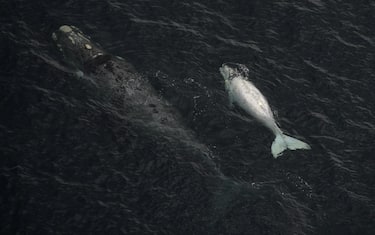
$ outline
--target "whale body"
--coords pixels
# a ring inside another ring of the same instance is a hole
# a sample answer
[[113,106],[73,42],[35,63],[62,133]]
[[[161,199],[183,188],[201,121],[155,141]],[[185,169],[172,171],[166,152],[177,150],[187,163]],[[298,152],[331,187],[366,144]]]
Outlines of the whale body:
[[225,87],[228,93],[231,107],[234,103],[237,105],[264,125],[273,132],[276,137],[272,144],[271,151],[274,158],[276,158],[282,155],[284,150],[288,149],[292,150],[301,149],[311,149],[307,143],[286,135],[282,131],[277,125],[274,118],[273,113],[269,105],[267,100],[260,91],[256,88],[254,84],[248,80],[248,69],[244,64],[230,63],[226,63],[221,66],[219,70],[225,81]]
[[[183,152],[175,155],[185,161],[198,162],[205,167],[205,172],[210,172],[215,175],[222,175],[212,159],[213,157],[209,148],[204,144],[198,141],[195,132],[187,127],[181,115],[168,101],[163,98],[157,90],[153,87],[148,78],[138,73],[134,66],[125,59],[111,54],[102,49],[99,44],[94,42],[77,27],[69,25],[63,25],[52,34],[52,38],[63,57],[64,63],[82,72],[82,79],[76,79],[87,81],[85,90],[92,89],[91,94],[101,103],[106,105],[110,103],[110,108],[124,119],[129,120],[129,124],[134,131],[139,135],[146,135],[142,138],[148,139],[149,138],[157,142],[169,142],[169,151]],[[186,156],[186,160],[182,158]]]

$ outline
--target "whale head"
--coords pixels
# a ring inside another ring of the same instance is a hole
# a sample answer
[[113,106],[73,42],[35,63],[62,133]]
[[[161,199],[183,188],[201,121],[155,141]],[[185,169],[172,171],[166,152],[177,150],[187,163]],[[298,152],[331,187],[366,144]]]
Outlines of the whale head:
[[224,63],[219,69],[220,72],[224,79],[229,81],[236,77],[241,77],[245,79],[247,79],[249,72],[249,70],[245,65],[237,63]]
[[74,26],[62,25],[59,29],[52,34],[52,39],[55,41],[56,45],[63,55],[66,62],[71,65],[80,69],[84,69],[90,66],[105,63],[110,57],[108,54],[104,53],[102,49],[98,46],[91,42],[90,38],[84,34],[81,30]]

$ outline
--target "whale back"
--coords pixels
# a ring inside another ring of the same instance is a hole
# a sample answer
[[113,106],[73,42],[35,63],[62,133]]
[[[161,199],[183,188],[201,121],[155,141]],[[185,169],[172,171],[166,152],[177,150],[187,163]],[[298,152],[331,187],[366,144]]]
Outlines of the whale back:
[[274,120],[273,113],[266,98],[264,96],[255,86],[253,83],[241,77],[237,77],[232,80],[230,89],[229,94],[236,103],[246,111],[255,117],[262,120]]
[[224,63],[220,69],[220,71],[225,80],[226,88],[228,92],[229,98],[231,102],[235,103],[245,111],[267,127],[274,133],[279,133],[281,132],[276,123],[274,119],[273,113],[267,100],[264,96],[252,82],[248,78],[249,69],[245,65],[241,64],[231,63]]

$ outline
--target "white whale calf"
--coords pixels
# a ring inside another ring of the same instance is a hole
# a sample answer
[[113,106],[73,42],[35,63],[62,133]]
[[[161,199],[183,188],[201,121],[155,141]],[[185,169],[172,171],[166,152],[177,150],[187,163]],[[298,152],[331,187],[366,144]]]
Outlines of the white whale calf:
[[225,81],[225,86],[228,93],[231,107],[235,103],[240,107],[267,127],[274,133],[276,137],[272,144],[271,151],[274,158],[281,156],[284,150],[288,149],[292,150],[301,149],[310,149],[310,146],[302,141],[283,134],[283,133],[274,120],[273,113],[266,99],[258,89],[248,79],[248,69],[245,65],[233,63],[225,63],[220,67],[220,71]]

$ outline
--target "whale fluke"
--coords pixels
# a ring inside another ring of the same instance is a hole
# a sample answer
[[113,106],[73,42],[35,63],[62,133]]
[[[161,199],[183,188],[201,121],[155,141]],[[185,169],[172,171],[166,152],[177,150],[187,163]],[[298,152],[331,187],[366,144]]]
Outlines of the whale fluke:
[[282,155],[283,151],[287,149],[293,150],[300,149],[311,149],[311,147],[306,143],[295,138],[282,134],[278,134],[272,144],[271,149],[272,154],[274,158],[276,158]]

